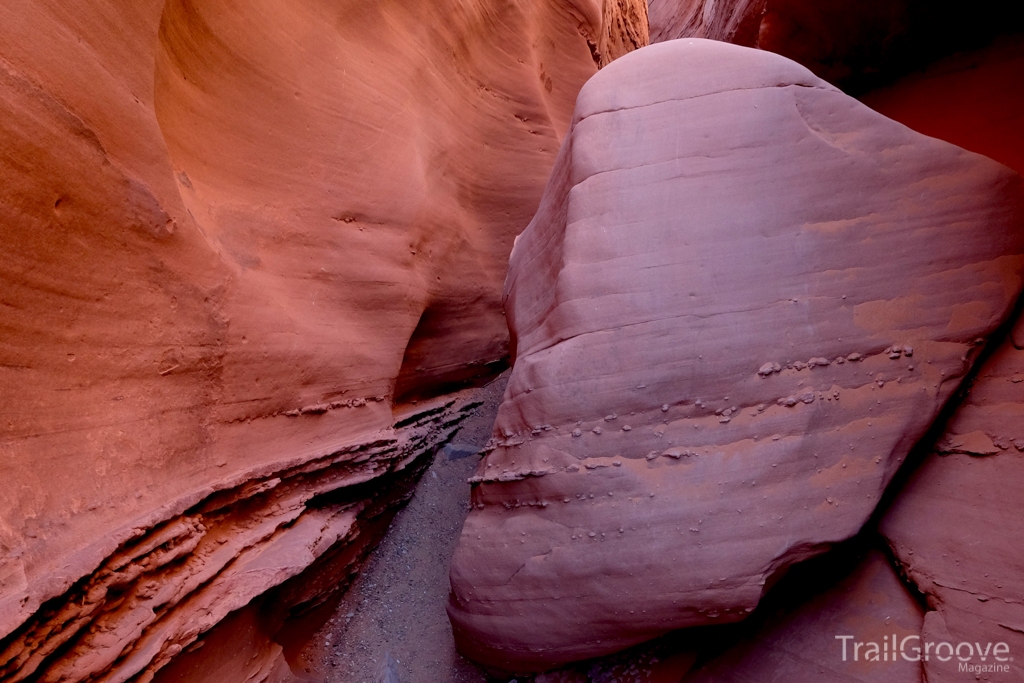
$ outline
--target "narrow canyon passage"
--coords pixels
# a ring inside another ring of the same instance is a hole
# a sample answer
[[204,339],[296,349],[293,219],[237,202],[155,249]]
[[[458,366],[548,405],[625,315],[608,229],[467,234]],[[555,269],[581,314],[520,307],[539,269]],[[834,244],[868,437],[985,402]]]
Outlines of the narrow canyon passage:
[[[1024,5],[982,0],[971,8],[941,0],[12,0],[0,2],[0,683],[762,683],[1024,683],[1024,514],[1024,179]],[[836,633],[862,644],[899,638],[972,647],[966,670],[937,659],[846,660]]]
[[396,516],[387,533],[327,623],[300,656],[329,683],[378,683],[385,654],[395,658],[400,681],[450,681],[454,683],[484,683],[489,679],[478,667],[457,654],[446,610],[449,594],[448,567],[466,515],[470,487],[468,483],[479,463],[477,452],[487,444],[507,380],[507,373],[474,394],[474,400],[482,402],[445,448],[441,449],[422,478],[411,501]]

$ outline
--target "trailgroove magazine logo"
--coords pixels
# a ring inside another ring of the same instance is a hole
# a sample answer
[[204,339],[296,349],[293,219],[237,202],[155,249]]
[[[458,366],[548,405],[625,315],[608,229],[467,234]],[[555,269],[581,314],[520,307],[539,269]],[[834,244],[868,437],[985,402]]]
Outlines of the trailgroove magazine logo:
[[1009,662],[1013,661],[1008,643],[1002,642],[975,643],[966,642],[952,643],[944,641],[923,641],[918,635],[909,635],[899,640],[896,634],[883,638],[881,643],[874,641],[856,641],[854,635],[836,635],[835,639],[841,641],[842,662],[894,662],[900,659],[910,662],[931,661],[948,662],[955,661],[960,672],[975,673],[1010,673]]

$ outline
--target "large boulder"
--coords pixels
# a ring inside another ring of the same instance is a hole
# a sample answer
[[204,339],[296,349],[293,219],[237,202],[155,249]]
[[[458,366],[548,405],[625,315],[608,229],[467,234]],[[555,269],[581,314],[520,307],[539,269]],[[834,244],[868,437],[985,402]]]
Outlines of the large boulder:
[[540,669],[617,650],[675,628],[741,620],[787,567],[857,533],[876,507],[888,483],[970,368],[982,341],[1006,318],[1020,291],[1024,269],[1024,196],[1021,178],[995,162],[914,132],[868,109],[784,57],[717,42],[691,39],[656,44],[618,60],[586,83],[539,211],[513,250],[506,286],[506,311],[513,337],[516,362],[496,426],[494,447],[477,474],[473,505],[453,561],[450,613],[462,652],[493,667],[513,670]]

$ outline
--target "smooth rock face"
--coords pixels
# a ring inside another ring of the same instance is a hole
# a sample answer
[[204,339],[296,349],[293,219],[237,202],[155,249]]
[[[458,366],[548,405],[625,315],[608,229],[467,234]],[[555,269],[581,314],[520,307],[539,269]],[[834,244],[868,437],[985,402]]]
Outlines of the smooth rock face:
[[[732,683],[738,681],[786,681],[790,683],[921,683],[921,665],[912,659],[922,631],[923,611],[909,594],[886,557],[880,551],[871,551],[845,580],[787,614],[774,615],[750,638],[726,651],[684,679],[685,683]],[[909,659],[891,654],[904,642]],[[878,652],[873,652],[869,643],[877,644]],[[838,640],[835,636],[854,636]],[[895,635],[897,648],[891,645]]]
[[592,46],[614,38],[596,1],[389,3],[266,0],[199,3],[182,0],[16,0],[0,6],[0,312],[0,482],[0,679],[59,681],[145,679],[232,610],[313,565],[336,558],[338,577],[346,577],[378,535],[427,457],[454,431],[466,405],[440,396],[494,374],[507,354],[507,331],[500,304],[501,279],[513,237],[534,213],[580,88],[597,67]]
[[824,79],[837,83],[871,70],[888,68],[902,42],[910,39],[908,32],[930,28],[930,15],[942,11],[918,0],[650,0],[651,42],[688,37],[707,38],[776,52],[805,65]]
[[[930,610],[925,617],[925,641],[980,644],[982,652],[990,644],[1005,643],[1014,661],[1004,661],[1008,672],[960,672],[957,658],[945,662],[935,655],[923,664],[929,683],[951,681],[1024,681],[1020,652],[1024,652],[1024,607],[1019,599],[1024,592],[1024,554],[1019,541],[1024,535],[1024,523],[1019,512],[1024,495],[1024,318],[1020,319],[1009,338],[980,369],[967,397],[952,417],[937,450],[951,452],[947,455],[933,452],[911,478],[879,525],[907,576],[926,597]],[[984,663],[976,650],[970,660],[975,666]],[[991,652],[986,663],[996,663]],[[968,657],[966,648],[959,654]]]
[[506,310],[513,336],[516,363],[496,425],[495,448],[480,467],[470,513],[453,563],[450,614],[462,652],[484,663],[509,670],[542,669],[624,648],[674,628],[741,620],[783,569],[855,534],[871,514],[891,477],[970,367],[982,340],[1005,318],[1020,292],[1024,244],[1022,180],[1003,166],[888,121],[779,55],[695,39],[653,45],[614,62],[586,84],[539,212],[514,248],[506,288]]

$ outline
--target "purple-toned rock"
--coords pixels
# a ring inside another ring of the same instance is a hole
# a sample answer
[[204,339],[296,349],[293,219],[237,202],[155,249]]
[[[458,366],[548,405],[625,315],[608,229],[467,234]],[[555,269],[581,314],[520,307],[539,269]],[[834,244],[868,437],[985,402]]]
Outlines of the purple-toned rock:
[[540,209],[512,252],[505,304],[515,352],[515,367],[495,428],[495,446],[476,475],[473,506],[453,562],[450,612],[461,651],[492,668],[537,670],[618,650],[675,628],[740,620],[754,609],[768,585],[787,567],[855,534],[869,517],[896,469],[959,384],[982,340],[1005,319],[1021,288],[1024,244],[1021,178],[997,163],[912,131],[868,109],[784,57],[697,38],[658,44],[624,56],[586,84]]

